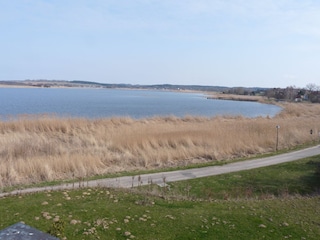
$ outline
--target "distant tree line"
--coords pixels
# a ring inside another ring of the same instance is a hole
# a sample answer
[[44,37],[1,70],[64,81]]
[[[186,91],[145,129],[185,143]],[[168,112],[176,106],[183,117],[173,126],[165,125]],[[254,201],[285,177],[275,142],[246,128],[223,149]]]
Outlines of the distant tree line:
[[320,86],[315,85],[317,84],[309,83],[311,84],[307,84],[305,88],[297,88],[293,86],[290,86],[286,88],[278,88],[268,89],[265,93],[265,95],[269,98],[273,98],[277,100],[290,101],[309,101],[313,103],[320,103]]
[[309,83],[311,84],[307,84],[305,88],[297,88],[294,86],[289,86],[285,88],[270,88],[266,89],[260,88],[253,88],[235,87],[227,89],[223,92],[227,94],[246,95],[257,95],[264,96],[275,99],[279,101],[294,101],[298,102],[303,101],[309,101],[313,103],[320,103],[320,87],[313,83]]
[[267,89],[257,88],[252,88],[238,87],[235,87],[227,89],[224,93],[230,94],[243,95],[260,95]]

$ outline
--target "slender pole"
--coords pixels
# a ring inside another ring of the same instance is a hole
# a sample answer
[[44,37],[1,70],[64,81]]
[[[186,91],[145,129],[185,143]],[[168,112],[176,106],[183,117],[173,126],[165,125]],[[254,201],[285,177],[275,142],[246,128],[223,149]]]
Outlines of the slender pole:
[[278,138],[279,134],[279,130],[280,126],[278,124],[276,127],[277,131],[276,144],[276,151],[278,151],[278,150],[279,136]]

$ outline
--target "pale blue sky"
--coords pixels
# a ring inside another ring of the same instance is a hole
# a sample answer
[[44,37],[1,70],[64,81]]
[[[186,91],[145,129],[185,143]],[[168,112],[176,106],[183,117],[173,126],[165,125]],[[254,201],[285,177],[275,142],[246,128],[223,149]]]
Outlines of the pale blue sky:
[[188,84],[256,87],[282,87],[291,86],[304,87],[309,83],[320,84],[320,0],[314,0],[0,0],[0,80],[48,79],[67,80],[83,80],[110,83],[153,84]]

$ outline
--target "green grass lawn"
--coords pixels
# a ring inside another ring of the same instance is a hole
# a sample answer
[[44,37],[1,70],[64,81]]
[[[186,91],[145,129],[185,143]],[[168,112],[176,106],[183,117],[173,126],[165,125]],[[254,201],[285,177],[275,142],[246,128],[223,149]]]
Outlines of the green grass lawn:
[[205,199],[215,199],[258,198],[271,198],[297,194],[300,195],[310,195],[320,191],[320,156],[316,156],[293,162],[245,171],[204,178],[178,182],[173,183],[169,183],[171,191],[176,195],[187,195],[191,197]]
[[90,189],[86,188],[72,191],[45,192],[18,196],[12,196],[0,199],[0,230],[20,221],[45,232],[56,234],[61,230],[60,238],[75,239],[320,239],[320,198],[317,193],[320,185],[319,170],[320,156],[270,167],[230,174],[175,183],[170,183],[170,189],[159,189],[154,186],[147,186],[137,190],[117,190],[101,188]]

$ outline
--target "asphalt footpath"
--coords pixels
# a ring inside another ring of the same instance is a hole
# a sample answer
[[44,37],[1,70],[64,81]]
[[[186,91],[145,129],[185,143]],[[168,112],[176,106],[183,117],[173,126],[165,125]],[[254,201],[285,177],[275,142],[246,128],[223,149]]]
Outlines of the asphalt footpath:
[[170,182],[180,181],[223,174],[240,171],[258,168],[294,161],[308,157],[320,155],[320,145],[296,151],[277,155],[270,157],[241,161],[220,166],[213,166],[183,170],[154,173],[131,176],[126,176],[114,178],[109,178],[65,184],[54,186],[29,188],[17,190],[10,192],[0,193],[0,197],[4,197],[10,195],[14,195],[44,191],[64,190],[88,187],[126,188],[130,188],[152,184],[156,184],[160,186],[164,186]]

